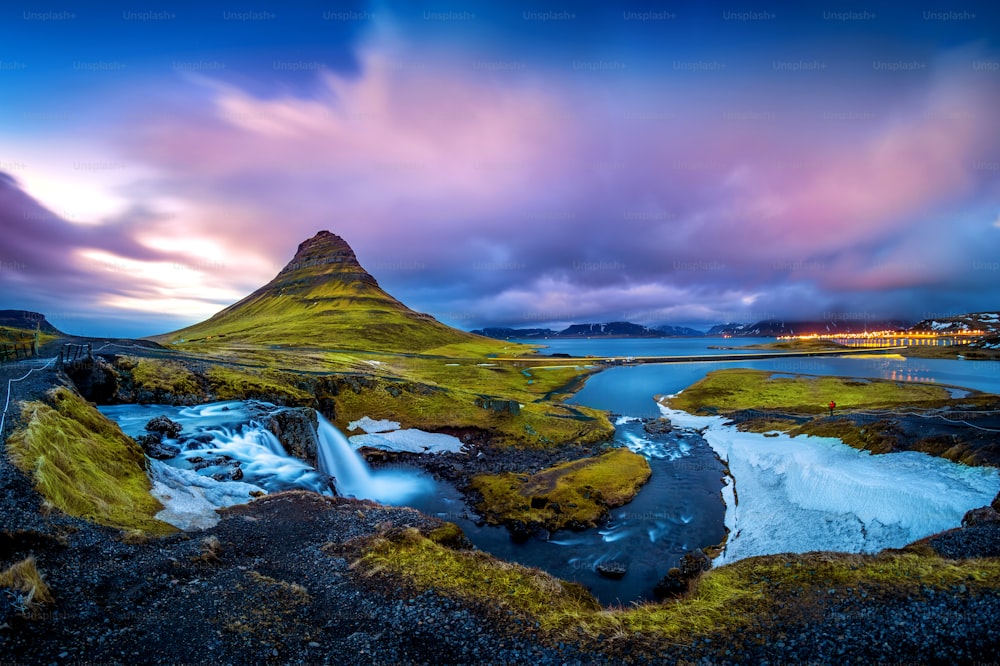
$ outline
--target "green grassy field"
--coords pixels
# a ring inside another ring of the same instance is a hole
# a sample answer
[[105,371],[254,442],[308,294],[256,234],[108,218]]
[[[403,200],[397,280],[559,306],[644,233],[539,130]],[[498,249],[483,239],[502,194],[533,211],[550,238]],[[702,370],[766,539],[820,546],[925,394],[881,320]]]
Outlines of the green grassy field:
[[788,376],[780,373],[746,369],[724,369],[711,372],[675,397],[667,399],[666,404],[671,407],[694,413],[723,412],[746,409],[774,409],[803,414],[819,414],[825,412],[830,401],[834,401],[840,409],[866,409],[905,406],[937,406],[950,402],[950,393],[943,387],[931,384],[823,376],[801,375]]

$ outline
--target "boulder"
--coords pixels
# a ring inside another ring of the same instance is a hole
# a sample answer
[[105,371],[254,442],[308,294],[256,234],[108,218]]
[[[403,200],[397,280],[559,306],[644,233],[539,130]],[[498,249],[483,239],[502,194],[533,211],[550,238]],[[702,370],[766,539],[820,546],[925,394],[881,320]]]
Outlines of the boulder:
[[666,575],[655,585],[653,592],[659,598],[677,598],[683,596],[687,592],[689,584],[689,580],[683,577],[680,569],[675,567],[670,569]]
[[317,454],[319,443],[317,433],[318,419],[315,411],[310,408],[284,408],[270,414],[266,426],[279,440],[288,454],[299,459],[313,467],[317,467]]
[[595,568],[598,574],[611,579],[621,579],[627,572],[627,565],[617,560],[607,560],[597,564]]
[[991,506],[986,506],[980,508],[974,509],[967,512],[962,519],[962,527],[971,527],[981,525],[1000,523],[1000,513]]
[[650,434],[665,434],[671,432],[673,428],[671,422],[664,418],[658,418],[644,421],[644,430]]
[[475,404],[481,408],[491,410],[498,413],[504,413],[512,415],[519,415],[520,411],[520,406],[519,401],[487,396],[481,396],[475,399]]
[[690,578],[695,577],[702,572],[710,570],[712,567],[710,558],[700,549],[696,549],[684,555],[681,560],[680,566],[680,570],[683,576]]
[[700,549],[696,549],[685,554],[681,559],[679,566],[669,569],[667,573],[656,585],[653,590],[655,595],[660,598],[678,598],[687,593],[692,582],[700,576],[702,572],[711,570],[711,559]]
[[176,439],[183,429],[183,425],[172,420],[165,416],[161,415],[154,418],[146,423],[145,430],[151,433],[158,433],[170,439]]
[[541,526],[534,522],[514,521],[509,521],[507,525],[512,540],[516,543],[524,543],[537,533]]
[[162,443],[163,436],[159,433],[151,433],[138,437],[136,440],[147,456],[154,459],[161,460],[173,458],[180,454],[180,448]]
[[1000,492],[998,492],[997,496],[994,498],[990,506],[995,510],[1000,511]]

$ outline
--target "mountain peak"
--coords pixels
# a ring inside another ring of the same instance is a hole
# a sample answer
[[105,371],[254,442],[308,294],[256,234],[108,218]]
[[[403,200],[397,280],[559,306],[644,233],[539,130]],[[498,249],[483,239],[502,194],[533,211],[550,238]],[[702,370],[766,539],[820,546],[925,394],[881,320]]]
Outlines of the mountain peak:
[[377,281],[360,264],[352,248],[343,238],[324,229],[300,244],[294,257],[281,271],[272,282],[272,286],[285,287],[300,287],[308,283],[333,280],[343,284],[355,283],[374,287],[378,287]]
[[198,324],[154,338],[173,344],[226,344],[327,348],[342,350],[383,351],[413,353],[472,343],[483,349],[483,339],[449,327],[428,315],[413,311],[380,288],[375,279],[360,265],[354,252],[344,239],[328,231],[321,231],[299,245],[296,254],[275,278],[243,299]]

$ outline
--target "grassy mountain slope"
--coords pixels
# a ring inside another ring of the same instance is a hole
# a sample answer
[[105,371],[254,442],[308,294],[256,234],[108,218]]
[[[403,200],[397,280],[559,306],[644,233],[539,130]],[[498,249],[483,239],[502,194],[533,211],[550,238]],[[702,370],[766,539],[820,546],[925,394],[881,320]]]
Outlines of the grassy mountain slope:
[[158,342],[186,347],[278,346],[358,351],[480,356],[501,352],[507,345],[446,326],[428,315],[413,311],[381,289],[376,280],[361,267],[353,251],[343,239],[327,231],[322,231],[300,245],[294,258],[271,282],[205,321],[187,328],[154,338]]

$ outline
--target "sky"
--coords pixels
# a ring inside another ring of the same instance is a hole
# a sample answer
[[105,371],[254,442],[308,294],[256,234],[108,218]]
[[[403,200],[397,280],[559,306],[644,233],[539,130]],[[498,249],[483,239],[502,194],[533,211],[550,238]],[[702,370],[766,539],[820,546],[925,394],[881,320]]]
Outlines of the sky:
[[89,335],[148,336],[200,321],[268,281],[290,260],[298,244],[324,228],[343,237],[385,289],[411,307],[462,329],[490,326],[536,327],[610,321],[694,326],[773,319],[912,320],[1000,308],[1000,9],[996,2],[825,2],[636,3],[436,1],[432,2],[103,2],[15,0],[0,5],[0,307],[40,311],[64,331]]

